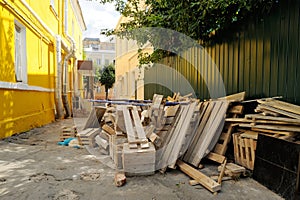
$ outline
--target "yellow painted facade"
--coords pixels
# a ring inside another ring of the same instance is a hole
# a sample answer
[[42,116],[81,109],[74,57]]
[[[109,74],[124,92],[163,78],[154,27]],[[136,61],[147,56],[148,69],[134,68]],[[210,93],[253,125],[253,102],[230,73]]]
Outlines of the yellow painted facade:
[[[116,63],[115,61],[116,73],[115,94],[115,98],[138,99],[144,99],[144,71],[145,69],[141,66],[139,66],[138,55],[138,46],[135,41],[117,37],[116,40]],[[143,53],[149,53],[153,52],[153,48],[148,42],[143,48]],[[121,16],[117,25],[115,29],[118,29],[121,23],[128,21],[128,18]]]
[[[82,86],[82,78],[77,71],[77,60],[82,59],[82,33],[86,28],[78,1],[76,0],[47,0],[43,1],[31,0],[0,0],[0,106],[0,138],[7,137],[54,121],[58,110],[56,97],[60,97],[63,90],[63,83],[67,85],[66,89],[70,108],[72,108],[72,99]],[[63,71],[66,62],[67,70],[66,82],[63,82]],[[56,82],[61,79],[61,88]],[[58,43],[59,38],[61,38],[61,43]],[[69,58],[65,59],[68,54]],[[61,73],[57,73],[60,69]]]

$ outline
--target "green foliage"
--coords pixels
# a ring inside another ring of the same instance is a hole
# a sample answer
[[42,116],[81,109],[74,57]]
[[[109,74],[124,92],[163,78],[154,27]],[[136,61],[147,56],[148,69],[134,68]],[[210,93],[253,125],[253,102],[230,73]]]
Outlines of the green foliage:
[[[120,30],[105,30],[105,34],[115,34],[121,37],[130,38],[136,40],[141,47],[148,41],[153,45],[154,49],[153,55],[143,55],[141,51],[139,56],[141,63],[154,61],[168,55],[168,51],[157,48],[157,44],[163,44],[166,46],[179,46],[182,44],[174,44],[173,38],[169,35],[168,39],[157,37],[157,35],[150,34],[141,36],[138,34],[132,34],[132,30],[145,27],[161,27],[179,32],[190,37],[195,40],[204,42],[204,44],[212,41],[214,37],[214,33],[222,33],[222,31],[227,30],[235,26],[245,23],[248,18],[252,16],[258,17],[269,12],[276,0],[184,0],[126,0],[100,0],[101,3],[114,2],[117,10],[125,17],[130,17],[130,21],[120,24]],[[138,6],[143,4],[140,2],[144,2],[144,6]],[[179,43],[181,42],[179,38]]]
[[106,98],[107,100],[108,96],[108,90],[113,87],[113,86],[115,82],[115,69],[113,65],[110,65],[106,66],[101,70],[100,75],[99,81],[101,84],[105,86]]

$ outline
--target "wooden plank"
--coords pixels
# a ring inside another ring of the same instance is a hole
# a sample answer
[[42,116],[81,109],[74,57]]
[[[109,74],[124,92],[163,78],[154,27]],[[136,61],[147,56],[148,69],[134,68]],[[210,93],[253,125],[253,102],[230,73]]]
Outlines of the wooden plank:
[[123,107],[125,106],[121,105],[117,105],[116,110],[116,117],[115,130],[117,131],[121,131],[125,133],[126,133],[125,120],[124,122]]
[[153,110],[161,108],[160,107],[161,103],[163,99],[163,95],[159,95],[155,94],[154,96],[153,103],[151,106],[151,107]]
[[234,94],[224,97],[220,98],[217,99],[220,100],[225,100],[235,102],[239,102],[244,100],[245,98],[245,94],[247,93],[243,92],[238,93]]
[[186,107],[183,112],[177,125],[168,144],[162,157],[162,161],[165,162],[165,166],[171,165],[174,164],[180,155],[179,154],[186,135],[186,132],[189,126],[190,126],[190,122],[193,115],[194,110],[196,106],[196,102],[194,102]]
[[274,112],[278,113],[282,115],[283,115],[296,119],[300,119],[300,115],[296,114],[283,110],[272,107],[267,105],[262,105],[262,104],[257,107]]
[[132,143],[130,147],[137,148],[137,144],[132,144],[136,142],[136,138],[132,122],[130,115],[129,110],[127,106],[124,106],[122,107],[123,113],[125,124],[126,130],[128,141],[128,143]]
[[[253,118],[252,119],[240,118],[226,118],[225,120],[226,122],[237,123],[246,123],[263,124],[271,124],[288,125],[300,125],[299,123],[290,122],[286,121],[282,121],[276,120],[277,121],[267,120],[261,120]],[[274,118],[276,118],[275,116]]]
[[[241,166],[234,163],[227,163],[225,166],[226,170],[228,170],[233,173],[243,173],[247,170],[245,168]],[[225,165],[223,164],[218,167],[218,171],[221,171],[221,168]]]
[[246,138],[253,139],[257,140],[258,136],[258,132],[252,131],[247,131],[242,133],[239,135],[243,138]]
[[217,154],[213,152],[211,152],[205,157],[207,158],[218,163],[222,164],[226,158],[225,156]]
[[277,121],[288,122],[300,124],[300,120],[299,119],[295,119],[284,117],[280,117],[266,116],[258,114],[248,114],[244,116],[246,117],[244,118],[260,119],[266,120]]
[[294,135],[294,132],[281,131],[275,130],[262,129],[253,127],[250,129],[254,131],[261,132],[275,134],[287,135],[288,136]]
[[100,123],[103,116],[106,110],[106,108],[101,106],[97,106],[92,108],[87,120],[85,124],[83,129],[92,128],[98,128],[100,127]]
[[193,153],[195,149],[199,139],[206,124],[210,114],[215,104],[214,102],[204,102],[203,105],[201,113],[199,117],[200,121],[200,122],[199,126],[198,126],[195,134],[190,145],[190,146],[185,154],[183,159],[185,162],[189,162],[190,160],[191,154]]
[[238,114],[243,114],[244,106],[242,105],[235,105],[237,106],[233,106],[228,109],[227,113]]
[[106,124],[105,123],[102,127],[102,131],[103,130],[112,135],[116,134],[116,133],[113,128],[112,128]]
[[204,174],[187,164],[182,161],[178,160],[177,163],[176,163],[180,170],[192,178],[197,181],[204,187],[210,191],[212,192],[216,192],[220,190],[221,190],[221,185]]
[[218,181],[216,181],[220,184],[221,184],[223,176],[224,176],[226,166],[227,160],[228,159],[225,159],[222,167],[221,168],[219,178],[218,176]]
[[[167,166],[172,163],[166,163],[168,162],[169,152],[171,151],[170,148],[172,148],[173,143],[176,137],[174,137],[174,133],[178,126],[180,129],[182,122],[182,117],[183,119],[186,115],[187,111],[189,105],[183,105],[181,107],[177,117],[171,129],[170,129],[163,135],[161,135],[157,134],[162,138],[163,142],[163,147],[157,152],[156,159],[156,169],[162,169],[167,167]],[[168,151],[168,155],[164,152]]]
[[259,103],[268,105],[273,107],[279,109],[289,112],[299,115],[300,115],[300,106],[296,105],[286,102],[273,99],[267,99],[266,101],[258,100]]
[[143,126],[142,126],[140,118],[138,114],[137,107],[135,106],[133,106],[132,113],[131,111],[134,123],[138,138],[142,141],[148,142],[148,141],[145,134]]
[[222,129],[220,129],[220,125],[223,124],[224,126],[225,114],[226,113],[228,106],[228,102],[224,101],[217,101],[215,106],[203,131],[199,139],[199,141],[196,147],[196,151],[194,151],[191,157],[192,157],[192,161],[190,163],[194,165],[194,166],[198,166],[202,158],[208,154],[212,149],[209,149],[214,147],[221,133]]
[[273,130],[281,131],[296,132],[300,132],[300,127],[298,126],[291,126],[269,125],[253,125],[243,124],[239,124],[240,127],[248,127],[252,128],[252,127],[260,129],[264,129]]
[[194,132],[195,131],[191,131],[191,133],[189,133],[189,131],[191,127],[191,123],[193,115],[197,105],[197,102],[192,102],[187,110],[186,118],[185,116],[183,119],[183,124],[174,131],[178,130],[178,133],[174,132],[172,138],[173,138],[176,133],[177,137],[175,141],[171,150],[171,153],[168,159],[169,167],[175,167],[176,161],[179,157],[183,155],[185,150],[183,150],[183,146],[185,143],[189,144],[190,142],[191,141],[187,141],[187,135],[189,134],[193,134]]

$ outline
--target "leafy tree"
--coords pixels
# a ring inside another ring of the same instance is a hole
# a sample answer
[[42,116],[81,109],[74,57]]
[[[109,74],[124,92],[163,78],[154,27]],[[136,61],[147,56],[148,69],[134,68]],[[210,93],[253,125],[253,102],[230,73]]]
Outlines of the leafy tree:
[[113,65],[107,65],[109,66],[106,66],[101,70],[100,75],[99,82],[103,85],[105,86],[106,99],[108,99],[108,90],[113,87],[113,86],[115,82],[115,69]]
[[[108,34],[114,34],[123,37],[136,40],[141,47],[148,41],[153,45],[155,51],[151,54],[144,54],[140,50],[139,55],[140,62],[148,62],[155,61],[169,54],[170,52],[157,48],[156,44],[168,46],[180,46],[185,45],[183,41],[177,39],[175,44],[172,35],[168,35],[168,39],[162,38],[153,33],[147,34],[142,37],[138,34],[132,34],[132,30],[145,27],[161,27],[173,30],[179,32],[192,38],[195,40],[201,41],[205,44],[209,44],[213,39],[216,34],[222,35],[223,31],[232,29],[234,27],[245,22],[245,20],[252,16],[258,17],[261,16],[269,11],[277,0],[184,0],[186,1],[178,0],[100,0],[101,3],[114,2],[117,11],[119,11],[122,15],[131,19],[131,20],[120,24],[120,30],[104,30],[104,33]],[[181,42],[184,44],[177,44]]]

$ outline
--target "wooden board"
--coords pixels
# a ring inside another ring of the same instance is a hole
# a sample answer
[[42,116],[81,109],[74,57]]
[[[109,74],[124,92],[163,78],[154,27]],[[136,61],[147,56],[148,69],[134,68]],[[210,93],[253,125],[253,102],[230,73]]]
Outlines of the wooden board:
[[235,105],[237,106],[233,106],[229,108],[227,112],[229,113],[236,114],[241,114],[239,115],[243,114],[244,106],[242,105]]
[[245,98],[245,94],[247,93],[243,92],[238,93],[234,94],[224,97],[220,98],[217,99],[220,100],[225,100],[235,102],[239,102],[244,100]]
[[201,185],[207,189],[212,192],[216,192],[220,190],[221,190],[221,185],[201,172],[197,170],[189,165],[179,160],[178,160],[176,164],[178,165],[179,169],[189,176],[193,179],[200,183]]
[[251,130],[254,131],[266,133],[276,134],[289,136],[294,135],[294,132],[283,131],[273,130],[263,129],[252,127],[251,126]]
[[215,104],[214,109],[213,109],[205,126],[200,137],[196,146],[190,157],[189,162],[190,163],[195,166],[198,166],[202,158],[208,154],[212,149],[215,145],[219,138],[223,127],[224,126],[225,116],[228,106],[228,102],[224,101],[216,101]]
[[275,130],[280,131],[296,132],[300,132],[300,127],[298,126],[286,126],[280,125],[282,126],[278,125],[259,125],[243,124],[239,124],[240,127],[245,127],[252,128],[250,127],[261,129]]
[[128,144],[129,143],[131,144],[131,148],[137,148],[136,139],[136,137],[132,122],[130,115],[129,110],[127,106],[122,106],[122,109],[124,118],[125,126],[128,140]]
[[258,100],[259,103],[268,105],[273,107],[279,109],[289,112],[299,115],[300,115],[300,106],[296,105],[286,102],[273,99],[267,99],[266,101]]
[[98,128],[100,127],[100,123],[103,116],[106,110],[106,108],[101,106],[96,106],[92,108],[87,120],[85,124],[83,129],[92,128]]
[[145,134],[143,126],[142,126],[140,118],[138,114],[137,107],[135,106],[134,105],[131,111],[131,112],[133,119],[137,135],[138,139],[140,142],[141,147],[144,148],[149,148],[148,139],[146,138],[146,134]]
[[298,119],[289,118],[285,117],[280,117],[266,116],[258,114],[248,114],[244,116],[246,117],[244,118],[250,119],[248,118],[252,119],[250,118],[257,120],[257,119],[268,120],[275,121],[288,122],[293,123],[300,124],[300,120]]
[[267,105],[263,104],[265,105],[260,104],[258,107],[260,109],[262,109],[273,112],[286,116],[296,119],[300,119],[300,115],[298,114],[294,114],[294,113],[283,110],[276,108],[275,108],[271,106]]
[[221,164],[225,161],[226,157],[222,155],[211,152],[205,157],[211,160]]
[[102,127],[102,131],[103,130],[112,135],[116,134],[115,130],[106,124],[105,123]]
[[205,102],[204,101],[203,106],[201,110],[201,113],[199,117],[200,120],[200,124],[198,126],[195,134],[190,145],[190,146],[185,154],[183,159],[185,162],[189,162],[192,154],[194,152],[200,137],[208,119],[211,112],[214,107],[215,103],[213,102]]

